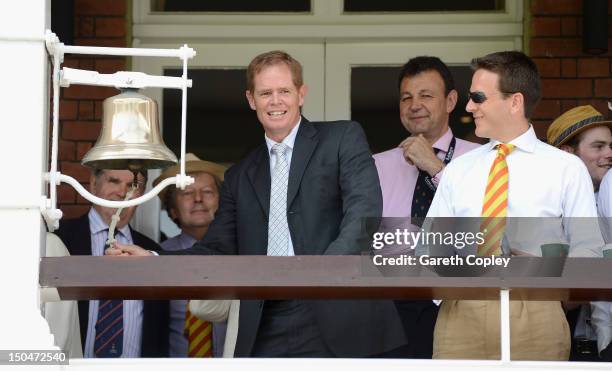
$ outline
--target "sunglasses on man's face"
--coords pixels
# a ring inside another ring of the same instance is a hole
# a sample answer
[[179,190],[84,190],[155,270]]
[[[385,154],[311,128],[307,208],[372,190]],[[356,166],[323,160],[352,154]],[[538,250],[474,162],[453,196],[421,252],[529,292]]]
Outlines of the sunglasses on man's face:
[[484,92],[478,91],[474,92],[468,91],[468,101],[471,100],[475,103],[478,104],[484,103],[488,98],[487,97]]
[[[472,92],[468,91],[468,101],[471,100],[475,103],[478,104],[484,103],[488,98],[485,93],[480,91]],[[501,92],[502,96],[505,98],[515,93],[509,92]]]

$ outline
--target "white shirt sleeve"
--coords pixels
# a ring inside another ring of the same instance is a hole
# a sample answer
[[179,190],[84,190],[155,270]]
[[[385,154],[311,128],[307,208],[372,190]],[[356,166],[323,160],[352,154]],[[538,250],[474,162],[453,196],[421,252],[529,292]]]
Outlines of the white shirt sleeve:
[[591,324],[595,331],[597,336],[598,350],[600,352],[608,346],[612,340],[612,302],[591,302]]
[[575,166],[568,166],[564,179],[566,183],[564,189],[563,214],[563,226],[571,246],[569,256],[576,257],[602,257],[603,240],[599,226],[596,219],[597,211],[595,204],[595,199],[592,181],[584,164],[577,157],[575,161]]
[[608,171],[604,177],[600,186],[597,202],[598,213],[603,236],[606,243],[612,243],[612,172]]
[[[612,302],[591,302],[591,324],[595,331],[597,336],[598,350],[600,352],[606,348],[612,340]],[[600,186],[597,201],[597,207],[603,238],[606,243],[612,243],[612,172],[608,171],[604,177]]]

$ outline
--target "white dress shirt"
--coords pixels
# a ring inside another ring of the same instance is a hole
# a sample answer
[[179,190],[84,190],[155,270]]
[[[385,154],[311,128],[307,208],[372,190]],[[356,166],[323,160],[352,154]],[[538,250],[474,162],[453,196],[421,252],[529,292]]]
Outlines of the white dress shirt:
[[[591,324],[595,330],[597,336],[598,350],[600,352],[608,346],[612,340],[612,302],[591,302]],[[603,236],[606,243],[612,243],[612,171],[608,171],[601,182],[597,198],[597,207]]]
[[[124,330],[123,335],[123,352],[120,358],[138,358],[141,354],[141,348],[143,313],[143,302],[140,300],[123,300],[123,315]],[[91,238],[92,256],[103,256],[108,235],[108,226],[93,207],[88,214],[89,219]],[[94,347],[96,333],[95,326],[98,316],[99,300],[89,300],[88,324],[87,335],[85,345],[85,358],[95,358]],[[120,244],[133,244],[131,233],[128,225],[117,230],[116,238]]]
[[608,171],[602,180],[597,197],[597,208],[603,236],[606,243],[612,243],[612,172]]
[[[597,217],[592,181],[585,166],[578,157],[555,148],[538,140],[531,124],[527,131],[510,142],[517,147],[506,159],[509,171],[509,179],[507,217],[539,217],[538,222],[546,220],[548,227],[543,230],[530,219],[520,223],[518,218],[507,225],[507,234],[512,237],[511,246],[532,255],[541,256],[540,244],[564,242],[571,244],[569,256],[601,256],[603,241],[595,219],[588,219],[589,228],[585,228],[585,219],[577,220],[576,217]],[[427,217],[480,217],[490,168],[497,154],[495,147],[500,142],[494,141],[477,148],[450,162],[446,167],[429,211]]]
[[[301,117],[298,122],[288,135],[282,141],[288,148],[286,155],[287,162],[290,170],[291,168],[291,162],[293,150],[295,143],[296,136],[301,122]],[[268,149],[268,153],[270,161],[270,175],[272,176],[274,168],[276,164],[276,156],[272,154],[271,150],[274,145],[278,143],[264,135],[266,144]],[[295,256],[291,237],[290,239],[289,237],[288,256]]]

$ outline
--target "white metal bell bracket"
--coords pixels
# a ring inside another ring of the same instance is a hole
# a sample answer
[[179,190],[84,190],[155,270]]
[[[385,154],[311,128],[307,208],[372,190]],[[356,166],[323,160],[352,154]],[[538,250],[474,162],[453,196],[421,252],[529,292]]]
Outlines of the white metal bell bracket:
[[[57,186],[63,182],[71,185],[79,194],[92,203],[111,208],[129,207],[138,205],[149,200],[157,195],[161,190],[170,185],[175,185],[179,188],[183,189],[194,182],[193,178],[185,175],[186,119],[187,88],[192,86],[192,81],[187,78],[187,61],[196,55],[196,51],[186,45],[176,49],[158,49],[70,46],[63,45],[52,31],[47,30],[45,34],[47,52],[53,57],[53,118],[50,172],[44,174],[44,179],[50,183],[49,197],[43,197],[40,206],[42,214],[49,230],[53,231],[58,228],[62,213],[57,207]],[[75,179],[57,171],[58,144],[59,130],[59,101],[60,85],[65,87],[74,84],[105,86],[113,86],[117,88],[143,88],[148,87],[173,88],[182,89],[181,136],[180,173],[175,176],[164,180],[146,194],[134,199],[123,201],[111,201],[100,198],[90,193]],[[122,56],[173,57],[182,59],[183,73],[181,77],[153,76],[138,72],[120,71],[113,74],[99,74],[98,72],[65,68],[60,72],[60,66],[64,59],[65,54],[109,55]]]

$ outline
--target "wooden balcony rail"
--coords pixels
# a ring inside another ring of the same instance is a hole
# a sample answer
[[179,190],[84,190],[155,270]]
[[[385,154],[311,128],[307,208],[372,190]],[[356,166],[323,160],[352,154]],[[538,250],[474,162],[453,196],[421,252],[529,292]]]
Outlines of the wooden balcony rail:
[[[411,266],[391,267],[383,273],[372,264],[371,258],[358,256],[307,256],[285,257],[250,256],[172,256],[150,257],[106,257],[73,256],[57,258],[42,258],[40,266],[40,287],[45,288],[56,288],[61,300],[118,298],[129,299],[183,299],[188,298],[211,299],[233,298],[244,299],[433,299],[499,299],[499,289],[510,288],[511,299],[580,301],[599,300],[612,300],[612,259],[592,258],[512,258],[507,268],[497,267],[486,269],[476,267],[438,268],[439,274],[456,276],[443,278],[427,267],[417,265]],[[470,274],[478,275],[474,277],[465,277]]]

